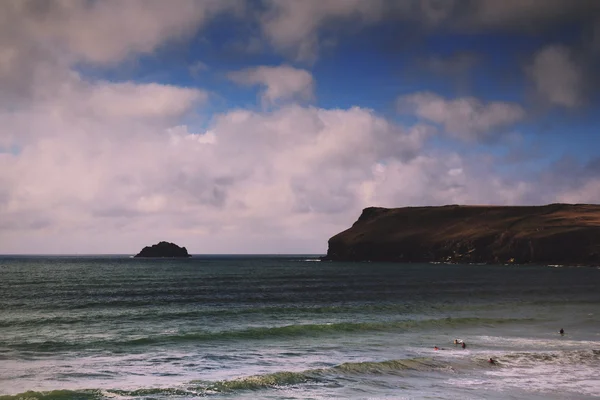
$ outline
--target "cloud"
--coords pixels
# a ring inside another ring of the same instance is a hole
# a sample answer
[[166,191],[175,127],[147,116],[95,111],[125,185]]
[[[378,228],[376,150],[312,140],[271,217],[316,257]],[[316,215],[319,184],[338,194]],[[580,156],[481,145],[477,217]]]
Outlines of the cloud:
[[597,157],[590,160],[585,160],[578,156],[563,155],[562,157],[551,163],[538,174],[534,177],[536,190],[533,198],[538,197],[549,199],[548,202],[574,203],[580,203],[595,204],[600,203],[600,158]]
[[[263,112],[232,108],[199,125],[193,114],[208,100],[204,89],[156,83],[113,82],[85,77],[81,63],[113,67],[135,55],[150,54],[172,41],[186,39],[220,12],[239,12],[242,2],[180,0],[176,6],[158,1],[80,1],[13,1],[0,3],[0,252],[83,253],[116,252],[131,253],[160,240],[172,240],[195,252],[223,253],[284,252],[324,252],[328,238],[353,223],[363,207],[461,203],[515,204],[549,202],[559,198],[597,201],[596,174],[578,176],[578,168],[565,167],[559,182],[540,175],[512,175],[478,154],[436,150],[430,142],[440,125],[449,134],[465,140],[492,140],[500,131],[524,119],[524,110],[514,103],[486,102],[470,97],[450,99],[426,91],[399,98],[400,111],[414,114],[423,121],[409,126],[399,125],[367,108],[325,109],[307,105],[314,97],[315,80],[310,72],[286,65],[275,67],[262,66],[231,72],[230,78],[243,85],[258,85],[263,104],[269,106]],[[470,2],[324,0],[299,2],[270,0],[259,12],[261,32],[275,50],[296,60],[314,61],[325,40],[335,41],[336,31],[361,28],[389,18],[434,29],[457,29],[452,18],[461,7],[471,6],[464,29],[518,29],[501,11],[483,13],[484,7],[497,7],[488,1]],[[475,61],[464,54],[452,58],[429,58],[432,70],[469,70]],[[543,26],[561,19],[552,0],[538,18],[529,7],[518,13]],[[567,13],[572,18],[583,18],[576,7]],[[526,7],[509,1],[507,7]],[[339,27],[350,20],[353,27]]]
[[338,20],[353,20],[360,25],[367,25],[379,21],[382,17],[385,2],[381,0],[312,0],[298,1],[276,0],[265,0],[266,11],[261,18],[261,26],[264,35],[273,47],[280,52],[288,55],[295,60],[300,61],[313,62],[317,57],[320,45],[319,33],[328,23]]
[[307,101],[314,98],[314,80],[310,72],[303,69],[299,69],[286,65],[276,67],[264,66],[249,68],[239,71],[232,72],[228,74],[229,79],[237,83],[250,86],[257,85],[264,87],[260,95],[263,105],[272,105],[282,101],[296,100]]
[[[118,131],[125,135],[131,135],[151,123],[160,128],[166,127],[176,119],[192,111],[206,101],[207,93],[199,89],[185,88],[159,84],[137,84],[130,82],[113,83],[109,82],[85,82],[78,75],[74,74],[61,83],[49,82],[47,88],[39,87],[34,102],[17,110],[0,108],[0,147],[28,150],[27,145],[43,138],[53,137],[62,131],[62,135],[57,140],[70,140],[73,135],[84,135],[88,130],[109,137],[106,133],[102,134],[97,130]],[[127,125],[127,130],[123,130],[123,125]],[[65,126],[66,121],[72,123]]]
[[[186,125],[172,125],[172,112],[165,103],[162,111],[151,113],[135,111],[116,114],[109,111],[98,119],[88,107],[69,107],[82,98],[68,96],[61,101],[61,113],[57,108],[41,107],[28,111],[27,119],[1,114],[3,130],[9,131],[18,126],[21,132],[35,131],[20,143],[21,150],[18,154],[0,153],[0,252],[114,252],[133,253],[145,245],[166,239],[186,245],[193,252],[226,253],[271,252],[323,252],[330,236],[348,227],[365,206],[433,205],[458,203],[511,204],[550,202],[572,188],[563,186],[544,192],[536,180],[525,181],[520,177],[502,177],[495,169],[495,165],[484,159],[428,148],[428,140],[436,131],[426,124],[405,127],[392,123],[370,110],[357,107],[331,110],[290,104],[268,111],[231,110],[217,116],[206,129],[198,130]],[[580,198],[593,195],[593,191],[586,191]],[[82,81],[82,92],[90,87]]]
[[174,4],[156,0],[134,0],[123,2],[115,0],[93,1],[80,0],[64,1],[51,1],[9,0],[2,3],[2,14],[5,14],[3,33],[9,33],[9,42],[21,39],[45,44],[74,57],[78,60],[102,64],[118,62],[132,54],[149,53],[168,40],[178,39],[193,34],[210,17],[220,12],[232,10],[243,5],[240,1],[204,0],[206,1],[178,0]]
[[204,102],[208,96],[205,91],[191,88],[184,88],[173,86],[153,83],[149,84],[135,84],[130,82],[118,83],[101,82],[92,84],[84,84],[82,88],[64,93],[70,105],[91,116],[106,117],[135,118],[174,117],[179,116],[190,109],[192,105],[198,102]]
[[597,177],[592,179],[587,180],[575,188],[568,191],[559,192],[557,196],[557,202],[578,204],[585,203],[597,203],[600,198],[600,178]]
[[399,29],[408,29],[422,35],[443,31],[467,33],[488,32],[514,33],[538,33],[561,28],[569,24],[592,25],[594,19],[600,17],[600,3],[594,0],[567,1],[561,0],[508,0],[504,1],[490,0],[373,0],[307,0],[303,1],[263,0],[265,10],[259,19],[263,35],[275,50],[296,61],[313,62],[317,59],[324,40],[330,40],[342,32],[352,32],[382,22],[394,22]]
[[467,29],[539,32],[572,22],[588,20],[591,15],[600,13],[600,5],[594,0],[584,0],[572,2],[561,0],[507,0],[500,2],[493,0],[461,1],[454,1],[455,7],[452,14],[447,15],[448,21],[454,28]]
[[7,0],[0,3],[0,106],[7,104],[13,107],[18,107],[36,95],[37,87],[42,86],[46,89],[50,81],[61,82],[66,79],[70,69],[82,63],[107,66],[114,66],[137,55],[151,53],[168,42],[188,38],[215,16],[224,12],[236,12],[244,6],[243,0],[207,0],[203,1],[187,0],[176,0],[175,5],[157,0],[134,0],[123,2],[115,0],[89,1],[85,0],[57,1]]
[[[317,58],[326,34],[330,38],[351,27],[352,31],[385,21],[394,21],[398,27],[410,27],[411,31],[427,34],[437,31],[448,31],[473,33],[484,31],[537,33],[561,27],[571,23],[592,24],[594,17],[600,17],[600,4],[594,0],[567,1],[561,0],[508,0],[504,1],[490,0],[374,0],[370,1],[356,0],[309,0],[303,1],[263,0],[265,10],[260,19],[261,28],[264,36],[274,49],[296,61],[314,62]],[[341,21],[345,24],[346,29],[340,29]]]
[[[414,205],[477,204],[513,205],[522,203],[536,186],[518,179],[504,179],[487,163],[479,157],[465,157],[452,152],[444,151],[433,151],[417,156],[408,163],[392,162],[379,168],[373,191],[372,203],[388,207],[397,207],[407,205]],[[538,197],[534,201],[541,201]]]
[[527,72],[534,85],[539,97],[544,101],[550,104],[570,108],[574,108],[583,104],[585,99],[586,80],[586,73],[583,67],[576,61],[567,47],[560,45],[551,45],[543,48],[535,54],[531,63],[527,68]]
[[500,102],[493,102],[485,103],[478,99],[471,97],[467,97],[450,100],[430,92],[422,92],[399,97],[397,103],[398,110],[402,113],[408,113],[413,114],[420,118],[442,125],[447,133],[458,138],[469,141],[490,139],[497,130],[511,126],[525,117],[525,112],[522,107],[514,103]]
[[[67,107],[68,96],[62,103],[70,112],[62,112],[57,119],[57,108],[41,108],[33,118],[20,120],[22,131],[35,130],[35,134],[20,142],[20,154],[0,154],[0,178],[3,190],[0,194],[1,251],[73,252],[129,251],[165,236],[195,241],[188,246],[199,251],[268,251],[273,248],[270,241],[288,237],[287,249],[308,251],[308,247],[294,247],[294,240],[314,249],[326,243],[327,236],[343,226],[356,211],[368,204],[363,191],[364,185],[373,179],[373,167],[382,162],[409,163],[419,153],[432,131],[426,127],[403,128],[390,123],[366,109],[329,110],[291,105],[270,112],[230,111],[217,117],[206,132],[194,134],[186,126],[168,127],[169,111],[132,118],[108,112],[101,119],[89,115],[91,109]],[[3,126],[9,131],[15,121],[6,117]],[[315,238],[315,227],[323,233]],[[89,238],[84,244],[78,238]]]

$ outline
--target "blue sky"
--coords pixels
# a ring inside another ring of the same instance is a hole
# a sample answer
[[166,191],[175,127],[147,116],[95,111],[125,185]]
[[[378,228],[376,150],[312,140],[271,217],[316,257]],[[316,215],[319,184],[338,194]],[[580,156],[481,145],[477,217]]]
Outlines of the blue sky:
[[[212,93],[211,102],[199,112],[205,119],[233,108],[261,109],[257,99],[261,86],[241,87],[227,78],[227,72],[265,65],[274,66],[285,64],[310,71],[316,83],[312,105],[328,109],[358,106],[371,109],[391,120],[409,124],[417,122],[417,118],[397,113],[396,98],[420,91],[429,91],[450,99],[469,96],[488,102],[503,101],[522,105],[528,112],[527,117],[509,128],[524,137],[525,144],[532,143],[548,156],[538,160],[542,166],[567,154],[584,160],[596,156],[597,136],[595,132],[600,116],[594,111],[598,97],[591,92],[582,107],[566,108],[545,104],[532,98],[534,89],[526,71],[530,56],[546,46],[560,45],[575,49],[580,46],[589,26],[557,20],[555,26],[533,34],[497,31],[468,33],[443,31],[426,34],[410,33],[414,25],[403,26],[395,21],[387,21],[342,35],[335,35],[335,43],[323,50],[316,60],[308,62],[288,58],[262,42],[260,49],[240,50],[233,46],[243,39],[237,36],[248,32],[236,25],[240,19],[229,14],[212,22],[207,28],[182,42],[167,42],[151,54],[138,56],[119,64],[106,66],[80,65],[78,70],[90,79],[114,81],[154,82],[170,85],[201,88]],[[441,145],[464,151],[473,146],[443,140]],[[506,151],[505,146],[489,146],[488,151],[500,154]],[[443,63],[458,63],[444,72]],[[539,166],[534,162],[528,162],[534,169]],[[543,142],[535,141],[536,137],[543,137]]]
[[28,2],[6,1],[0,7],[5,18],[0,33],[0,153],[0,252],[67,253],[128,253],[157,240],[178,241],[197,253],[317,253],[325,251],[327,238],[350,225],[364,207],[459,204],[543,204],[555,202],[599,202],[600,172],[597,167],[599,118],[596,71],[600,60],[600,5],[595,1],[537,0],[532,1],[450,0],[445,2],[406,0],[227,0],[127,1],[73,1],[69,3],[49,2],[45,8]]

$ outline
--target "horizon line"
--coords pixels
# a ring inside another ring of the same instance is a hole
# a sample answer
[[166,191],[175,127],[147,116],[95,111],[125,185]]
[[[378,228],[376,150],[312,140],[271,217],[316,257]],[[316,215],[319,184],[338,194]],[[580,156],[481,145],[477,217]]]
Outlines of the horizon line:
[[[132,257],[138,253],[7,253],[5,254],[0,254],[0,257],[11,256],[130,256]],[[190,256],[319,256],[324,255],[327,253],[189,253]]]

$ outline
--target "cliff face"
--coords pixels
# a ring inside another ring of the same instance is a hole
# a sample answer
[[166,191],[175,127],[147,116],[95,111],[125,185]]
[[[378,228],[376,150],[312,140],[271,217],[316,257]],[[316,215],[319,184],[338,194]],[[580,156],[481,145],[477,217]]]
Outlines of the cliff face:
[[553,204],[544,206],[470,206],[412,207],[392,209],[367,207],[351,228],[332,237],[325,260],[345,261],[450,262],[497,263],[596,264],[600,264],[600,205],[582,205]]
[[175,244],[163,241],[157,243],[159,244],[144,247],[141,252],[133,257],[140,258],[184,258],[191,257],[188,253],[186,247],[180,247]]

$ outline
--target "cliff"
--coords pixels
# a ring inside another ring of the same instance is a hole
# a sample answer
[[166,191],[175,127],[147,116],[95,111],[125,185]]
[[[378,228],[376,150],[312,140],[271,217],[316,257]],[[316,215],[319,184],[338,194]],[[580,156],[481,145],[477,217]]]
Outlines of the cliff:
[[183,258],[192,257],[188,253],[186,247],[180,247],[175,244],[163,241],[157,243],[159,244],[144,247],[141,252],[134,256],[138,258]]
[[345,261],[447,262],[484,263],[537,263],[560,264],[600,264],[600,205],[587,205],[552,204],[543,206],[469,206],[413,207],[390,209],[373,207],[364,209],[361,215],[351,228],[332,237],[324,260]]

